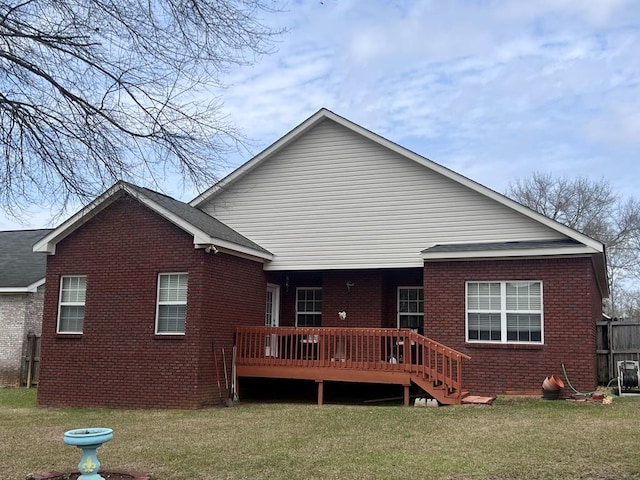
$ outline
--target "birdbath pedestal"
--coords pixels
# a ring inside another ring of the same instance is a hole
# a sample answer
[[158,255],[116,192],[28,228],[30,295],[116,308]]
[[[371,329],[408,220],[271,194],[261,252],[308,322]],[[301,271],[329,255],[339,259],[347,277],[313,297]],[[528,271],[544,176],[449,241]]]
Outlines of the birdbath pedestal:
[[109,428],[83,428],[66,431],[64,434],[64,443],[76,446],[82,449],[83,454],[78,467],[80,474],[77,480],[104,480],[104,478],[97,473],[100,467],[100,463],[97,458],[96,451],[103,444],[113,438],[113,430]]

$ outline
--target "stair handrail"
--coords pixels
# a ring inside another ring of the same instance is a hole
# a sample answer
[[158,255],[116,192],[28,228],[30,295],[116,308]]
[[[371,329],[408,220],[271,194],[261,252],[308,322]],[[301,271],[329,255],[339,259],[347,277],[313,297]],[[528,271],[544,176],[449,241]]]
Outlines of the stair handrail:
[[435,386],[439,384],[443,386],[449,394],[456,398],[461,398],[463,394],[462,383],[462,360],[469,360],[472,358],[467,355],[430,338],[419,334],[411,329],[408,333],[408,337],[410,341],[421,347],[422,351],[416,350],[417,359],[413,359],[405,366],[410,370],[412,375],[418,375],[423,379],[430,382]]
[[472,357],[409,329],[329,327],[292,327],[238,326],[235,330],[236,359],[238,364],[269,367],[340,368],[403,373],[408,374],[412,381],[427,391],[442,390],[444,395],[459,402],[464,394],[462,390],[462,362]]

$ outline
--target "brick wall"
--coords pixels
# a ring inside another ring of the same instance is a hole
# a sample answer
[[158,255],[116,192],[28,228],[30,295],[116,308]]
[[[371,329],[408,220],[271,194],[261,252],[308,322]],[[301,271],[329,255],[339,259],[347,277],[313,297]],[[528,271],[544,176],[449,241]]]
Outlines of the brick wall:
[[[464,371],[465,388],[474,394],[491,395],[514,391],[539,390],[545,377],[551,374],[562,375],[561,363],[565,364],[571,383],[580,391],[592,391],[596,382],[595,322],[601,314],[601,299],[597,289],[590,258],[567,259],[439,262],[426,263],[424,271],[425,299],[425,335],[471,356],[472,360],[465,362]],[[544,345],[494,345],[465,343],[465,281],[539,280],[543,282],[544,334]]]
[[268,282],[281,285],[280,310],[280,326],[295,326],[296,296],[296,287],[323,287],[323,273],[293,272],[284,274],[269,272],[268,277]]
[[[295,287],[323,287],[323,326],[368,327],[396,328],[396,298],[398,286],[425,285],[425,334],[472,357],[464,366],[465,388],[474,394],[491,395],[508,392],[540,391],[542,381],[549,374],[562,375],[561,363],[565,363],[572,384],[582,391],[590,391],[596,383],[595,348],[595,322],[601,316],[601,301],[590,260],[586,258],[567,259],[447,262],[427,263],[424,269],[308,272],[268,273],[268,282],[281,285],[281,307],[280,318],[282,326],[295,325]],[[502,345],[465,343],[465,282],[470,280],[539,280],[543,281],[545,345]],[[347,322],[338,320],[337,311],[347,310]],[[354,283],[349,292],[346,286],[347,280]],[[288,276],[290,290],[285,289]]]
[[43,301],[45,288],[43,284],[36,292],[9,294],[0,294],[0,354],[0,385],[7,386],[20,386],[22,374],[22,361],[26,351],[28,332],[39,334],[41,330]]
[[[322,326],[329,327],[374,328],[379,328],[383,322],[382,318],[384,314],[383,302],[384,298],[383,291],[383,275],[381,271],[331,271],[324,274],[323,283],[323,311]],[[347,317],[344,321],[339,319],[338,314],[339,310],[347,312]],[[354,285],[347,288],[347,281]]]
[[0,337],[0,385],[13,386],[19,386],[21,379],[21,357],[23,350],[23,343],[25,336],[25,327],[28,298],[28,294],[0,294],[0,327],[2,330]]
[[[264,272],[261,263],[223,253],[211,254],[193,248],[192,237],[127,196],[110,206],[58,244],[56,254],[48,258],[38,405],[48,406],[90,406],[194,408],[218,403],[228,396],[222,353],[224,348],[229,382],[234,328],[238,325],[263,325],[264,319],[266,281],[281,285],[281,325],[295,325],[295,287],[323,287],[323,326],[376,327],[396,327],[396,287],[425,284],[425,334],[473,357],[465,366],[465,387],[477,395],[539,389],[546,374],[561,374],[560,363],[565,362],[572,383],[580,390],[591,390],[595,383],[595,321],[600,315],[600,300],[589,258],[427,263],[424,268],[392,271]],[[466,280],[539,280],[543,281],[545,343],[541,346],[503,345],[474,345],[465,343],[465,284]],[[155,336],[157,274],[161,272],[189,272],[189,284],[186,334],[182,336]],[[60,276],[75,274],[87,275],[87,295],[83,335],[55,334]],[[347,322],[341,323],[336,312],[347,310]],[[346,288],[347,281],[354,282],[350,290]]]
[[[45,406],[164,407],[193,408],[218,402],[221,394],[213,388],[212,342],[219,348],[232,348],[231,332],[235,322],[264,322],[264,285],[242,289],[262,278],[262,264],[220,253],[210,254],[194,249],[191,236],[126,195],[104,210],[58,244],[55,255],[48,258],[42,341],[42,357],[38,393],[38,405]],[[155,336],[157,277],[160,272],[189,272],[186,335]],[[88,276],[83,335],[56,334],[57,309],[60,276],[75,274]]]
[[[234,341],[234,330],[236,326],[264,325],[266,304],[266,282],[262,263],[219,253],[206,256],[202,278],[198,283],[199,295],[202,300],[198,337],[199,341],[198,402],[200,406],[219,403],[221,399],[230,398],[232,357]],[[227,380],[225,380],[223,359],[226,360]],[[218,377],[220,382],[222,392],[217,391]],[[218,368],[216,372],[214,361],[217,361]]]
[[33,333],[37,335],[41,335],[42,323],[42,318],[44,301],[45,285],[41,285],[36,292],[30,292],[27,296],[24,338],[26,343],[26,337],[29,332]]
[[[323,287],[322,327],[397,328],[396,312],[397,308],[396,299],[398,286],[420,286],[422,282],[422,269],[417,269],[389,270],[377,270],[309,272],[292,272],[288,273],[268,272],[268,281],[281,286],[280,311],[280,326],[295,326],[296,294],[296,287]],[[347,311],[347,321],[339,320],[338,311]],[[346,283],[351,281],[354,285],[348,289]],[[286,288],[287,276],[289,280],[289,289]]]

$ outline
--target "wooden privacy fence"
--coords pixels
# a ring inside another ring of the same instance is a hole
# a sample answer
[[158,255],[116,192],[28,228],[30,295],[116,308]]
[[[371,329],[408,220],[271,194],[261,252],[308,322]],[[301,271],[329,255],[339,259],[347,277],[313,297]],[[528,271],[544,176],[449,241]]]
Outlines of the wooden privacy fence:
[[41,336],[30,332],[27,336],[27,342],[23,358],[22,373],[22,385],[26,385],[29,389],[33,385],[37,385],[38,381],[40,366],[40,356]]
[[608,320],[597,322],[597,357],[598,383],[605,384],[617,376],[617,361],[630,360],[640,361],[640,320]]

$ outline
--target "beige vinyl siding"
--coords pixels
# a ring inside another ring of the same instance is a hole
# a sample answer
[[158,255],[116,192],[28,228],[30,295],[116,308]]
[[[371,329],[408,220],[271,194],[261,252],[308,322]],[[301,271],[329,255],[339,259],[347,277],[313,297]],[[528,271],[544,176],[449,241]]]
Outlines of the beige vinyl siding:
[[276,255],[275,259],[264,267],[271,270],[414,267],[422,265],[420,251],[435,244],[452,243],[557,239],[564,238],[561,234],[529,218],[368,139],[330,120],[325,120],[211,198],[201,208]]

